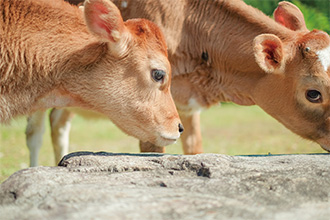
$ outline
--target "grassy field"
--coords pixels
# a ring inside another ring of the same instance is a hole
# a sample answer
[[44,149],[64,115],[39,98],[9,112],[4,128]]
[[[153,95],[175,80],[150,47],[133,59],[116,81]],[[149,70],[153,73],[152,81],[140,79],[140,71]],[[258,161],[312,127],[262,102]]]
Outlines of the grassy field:
[[[221,106],[214,107],[202,113],[202,130],[204,150],[205,153],[216,153],[234,155],[259,154],[269,154],[316,153],[325,152],[316,144],[302,139],[285,128],[275,120],[269,116],[256,106],[248,107],[239,106],[231,104],[225,104]],[[124,152],[134,153],[139,152],[138,144],[137,140],[124,134],[110,122],[105,120],[85,120],[78,116],[73,119],[72,130],[70,136],[70,152],[86,150],[91,151]],[[10,125],[4,126],[0,125],[0,183],[16,171],[29,166],[29,153],[25,143],[25,134],[26,118],[21,118],[13,121]],[[45,166],[55,166],[53,152],[50,141],[49,128],[48,124],[44,137],[44,141],[39,160],[40,165]],[[176,154],[182,154],[181,144],[179,143],[167,147],[167,153]]]

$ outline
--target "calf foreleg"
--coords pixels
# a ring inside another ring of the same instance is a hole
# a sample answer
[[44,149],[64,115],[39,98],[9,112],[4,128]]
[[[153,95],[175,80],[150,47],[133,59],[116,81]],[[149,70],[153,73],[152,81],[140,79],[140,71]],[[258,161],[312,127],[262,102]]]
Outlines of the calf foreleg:
[[27,119],[27,125],[25,133],[26,135],[26,139],[27,147],[29,148],[30,158],[30,165],[31,167],[38,166],[38,164],[39,152],[42,145],[43,135],[45,131],[45,116],[46,112],[42,111],[37,111],[39,112],[36,112]]
[[144,142],[140,141],[139,145],[140,147],[140,151],[143,152],[152,152],[161,153],[165,153],[165,147],[160,147],[152,144],[148,142]]
[[66,109],[53,109],[50,114],[50,118],[51,132],[52,141],[55,157],[55,161],[57,165],[64,155],[68,154],[69,148],[69,135],[71,127],[71,121],[74,115],[73,113]]
[[195,113],[187,115],[181,114],[183,115],[180,115],[181,120],[185,129],[181,136],[181,140],[183,148],[184,154],[196,154],[203,153],[202,140],[202,138],[200,128],[200,112],[195,112]]

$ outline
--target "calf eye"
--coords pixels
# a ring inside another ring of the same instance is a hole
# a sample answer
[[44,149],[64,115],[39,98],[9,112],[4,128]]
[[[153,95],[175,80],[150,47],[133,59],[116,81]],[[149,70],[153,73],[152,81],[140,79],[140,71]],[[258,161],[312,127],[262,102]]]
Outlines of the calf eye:
[[321,103],[322,101],[322,96],[320,92],[316,90],[308,90],[306,93],[306,99],[312,103]]
[[151,72],[152,78],[157,82],[163,81],[164,78],[166,74],[165,71],[156,69],[153,69]]

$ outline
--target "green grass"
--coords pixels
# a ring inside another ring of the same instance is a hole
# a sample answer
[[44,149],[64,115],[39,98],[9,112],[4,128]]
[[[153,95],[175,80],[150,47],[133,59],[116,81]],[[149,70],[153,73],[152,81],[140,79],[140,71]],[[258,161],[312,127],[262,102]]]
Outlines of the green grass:
[[[214,107],[202,113],[201,120],[201,127],[203,138],[204,153],[216,153],[234,155],[257,154],[267,154],[318,153],[325,152],[316,144],[305,140],[292,133],[275,120],[265,113],[258,106],[246,107],[230,104]],[[72,128],[70,136],[70,152],[83,150],[90,151],[124,152],[135,153],[139,152],[138,144],[137,140],[124,134],[110,122],[105,120],[86,120],[78,116],[73,119]],[[29,166],[29,153],[25,143],[25,134],[26,118],[21,118],[13,121],[10,125],[4,126],[0,125],[0,183],[13,173]],[[50,139],[48,121],[47,123],[47,129],[44,136],[44,141],[39,160],[40,165],[45,166],[51,166],[55,165],[53,152]],[[167,153],[176,154],[182,154],[181,144],[178,143],[167,147]]]

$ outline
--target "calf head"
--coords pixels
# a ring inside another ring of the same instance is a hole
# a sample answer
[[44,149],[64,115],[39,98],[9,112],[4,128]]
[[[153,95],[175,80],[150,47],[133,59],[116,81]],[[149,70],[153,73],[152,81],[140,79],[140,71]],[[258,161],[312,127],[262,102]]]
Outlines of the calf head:
[[150,142],[161,146],[174,143],[179,137],[183,129],[170,92],[171,70],[169,62],[167,58],[167,49],[163,35],[157,26],[153,23],[147,20],[141,19],[134,19],[124,22],[119,11],[114,4],[107,0],[91,0],[85,1],[84,8],[85,21],[90,32],[93,33],[101,44],[105,45],[105,51],[103,55],[91,69],[78,79],[80,82],[68,89],[75,90],[84,91],[83,95],[80,95],[78,101],[79,105],[102,113],[109,117],[115,124],[125,132],[143,141]]
[[290,38],[282,41],[277,36],[270,34],[265,34],[257,36],[254,41],[254,48],[256,60],[261,69],[267,73],[260,81],[255,89],[256,103],[262,107],[268,113],[281,122],[288,128],[299,135],[307,139],[315,141],[321,145],[326,150],[330,151],[330,80],[329,76],[330,72],[330,37],[324,32],[316,30],[310,31],[306,28],[304,19],[302,14],[298,8],[292,4],[287,2],[281,2],[274,14],[275,21],[296,32]]

